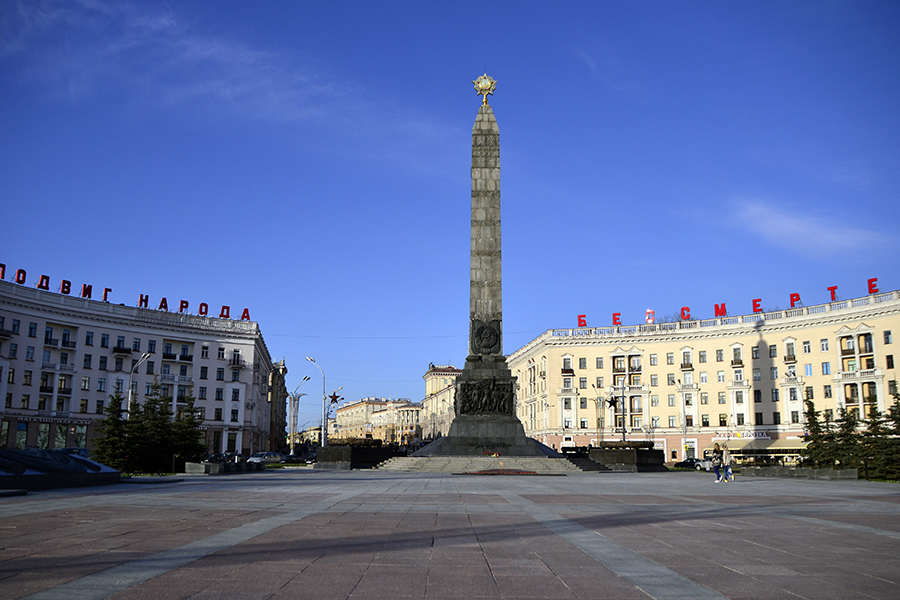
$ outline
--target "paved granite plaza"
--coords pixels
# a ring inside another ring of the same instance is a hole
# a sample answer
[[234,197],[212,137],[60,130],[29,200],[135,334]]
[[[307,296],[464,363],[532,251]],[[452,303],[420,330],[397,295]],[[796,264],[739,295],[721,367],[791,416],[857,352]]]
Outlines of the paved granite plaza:
[[216,477],[186,477],[183,481],[151,485],[127,484],[89,489],[38,492],[0,499],[0,598],[233,599],[431,598],[662,599],[717,598],[810,599],[899,598],[900,594],[900,485],[878,483],[739,478],[735,483],[713,484],[712,475],[688,472],[649,474],[581,474],[565,476],[467,476],[400,474],[367,471],[331,472],[302,469]]

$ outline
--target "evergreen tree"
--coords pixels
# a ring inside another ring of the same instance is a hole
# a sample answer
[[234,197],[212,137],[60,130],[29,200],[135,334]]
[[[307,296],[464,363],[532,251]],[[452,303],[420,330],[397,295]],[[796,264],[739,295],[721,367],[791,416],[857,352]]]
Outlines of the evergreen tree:
[[855,411],[849,411],[842,407],[839,411],[839,417],[836,422],[837,428],[834,434],[834,457],[836,465],[840,468],[857,468],[861,466],[859,461],[861,454],[861,436],[858,431],[859,421]]
[[819,419],[821,413],[815,409],[814,401],[809,400],[805,400],[806,439],[808,443],[806,448],[800,452],[803,463],[814,467],[831,466],[827,459],[828,450],[826,446],[826,431],[823,427]]
[[132,452],[129,445],[127,421],[122,418],[122,410],[123,398],[119,391],[114,394],[109,396],[109,400],[104,412],[105,416],[98,424],[96,430],[99,435],[94,443],[93,457],[96,461],[121,471],[131,471]]
[[206,454],[207,450],[200,427],[202,422],[194,405],[193,386],[191,386],[185,399],[187,405],[176,417],[172,425],[173,433],[173,450],[180,463],[187,462],[200,462]]
[[145,395],[144,404],[135,407],[135,414],[129,418],[129,434],[135,454],[135,469],[142,472],[169,472],[172,467],[173,441],[172,428],[172,413],[169,407],[172,398],[164,394],[156,377],[150,388],[150,393]]

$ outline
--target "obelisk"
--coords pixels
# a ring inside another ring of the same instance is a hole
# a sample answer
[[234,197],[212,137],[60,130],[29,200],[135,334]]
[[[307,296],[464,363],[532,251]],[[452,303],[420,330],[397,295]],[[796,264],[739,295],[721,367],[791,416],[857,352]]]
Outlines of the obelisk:
[[456,381],[455,400],[456,415],[447,435],[426,447],[415,455],[476,455],[497,453],[502,456],[545,456],[536,442],[526,437],[521,423],[514,413],[515,382],[502,351],[502,299],[499,129],[492,109],[487,100],[496,88],[496,81],[485,74],[473,81],[477,94],[484,96],[473,128],[472,143],[469,350],[463,371]]

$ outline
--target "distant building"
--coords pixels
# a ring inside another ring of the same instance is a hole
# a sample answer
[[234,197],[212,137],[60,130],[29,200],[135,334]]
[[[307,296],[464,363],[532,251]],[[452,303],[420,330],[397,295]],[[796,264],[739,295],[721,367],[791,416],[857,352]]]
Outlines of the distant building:
[[287,440],[287,405],[288,393],[285,380],[288,371],[284,360],[273,364],[272,369],[269,374],[268,396],[267,400],[269,404],[270,416],[270,435],[268,445],[268,451],[289,451]]
[[410,443],[421,438],[421,430],[419,424],[419,406],[406,399],[389,399],[369,397],[342,405],[335,412],[335,421],[329,439],[380,439],[385,443]]
[[463,371],[450,365],[436,365],[432,362],[423,377],[426,387],[426,394],[421,403],[422,408],[420,417],[423,439],[432,440],[446,435],[455,415],[454,403],[456,379]]
[[102,419],[111,394],[118,392],[127,400],[129,380],[135,400],[140,403],[155,379],[160,382],[163,394],[172,398],[174,413],[184,408],[191,394],[200,415],[209,452],[237,451],[247,454],[272,448],[279,436],[283,441],[283,402],[269,395],[270,357],[257,322],[200,316],[114,304],[59,294],[0,280],[0,398],[5,399],[0,406],[0,446],[14,448],[91,447],[96,423]]
[[865,418],[873,407],[883,411],[892,404],[898,386],[892,332],[900,330],[900,292],[890,292],[814,306],[694,321],[623,326],[550,330],[511,354],[507,362],[517,379],[516,412],[528,435],[554,448],[594,445],[603,440],[628,440],[651,440],[671,460],[700,455],[715,442],[727,442],[734,456],[747,460],[791,462],[804,445],[804,399],[811,399],[824,418],[833,421],[842,407]]

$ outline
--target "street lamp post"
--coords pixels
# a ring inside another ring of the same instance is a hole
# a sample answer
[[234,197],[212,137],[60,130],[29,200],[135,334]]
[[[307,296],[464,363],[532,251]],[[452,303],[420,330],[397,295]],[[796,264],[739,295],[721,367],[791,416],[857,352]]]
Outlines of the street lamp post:
[[129,412],[131,411],[133,399],[133,376],[138,367],[144,362],[151,356],[149,352],[144,352],[141,356],[139,360],[133,365],[129,373],[128,394],[128,408]]
[[682,460],[687,459],[686,436],[686,406],[684,400],[684,395],[682,389],[681,380],[677,378],[677,390],[679,394],[679,402],[682,407],[682,427],[683,431],[682,440]]
[[314,357],[308,356],[307,355],[306,360],[314,364],[319,369],[323,379],[322,411],[321,436],[320,447],[327,447],[327,415],[328,401],[326,391],[325,374],[321,367],[319,366]]
[[595,384],[591,384],[595,391],[596,398],[592,399],[597,403],[597,414],[598,436],[598,448],[602,441],[602,434],[603,436],[602,427],[602,404],[601,400],[600,395],[601,390],[597,388]]
[[299,402],[301,397],[308,394],[298,392],[301,386],[311,378],[305,375],[289,398],[289,411],[290,415],[289,430],[289,437],[290,455],[295,456],[295,439],[297,432],[297,422],[299,418]]

